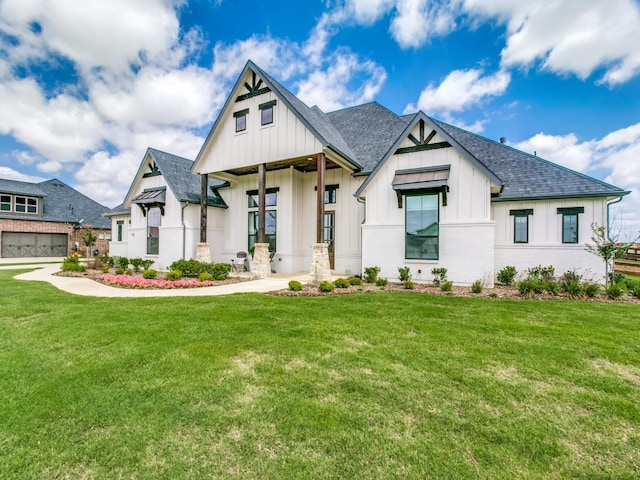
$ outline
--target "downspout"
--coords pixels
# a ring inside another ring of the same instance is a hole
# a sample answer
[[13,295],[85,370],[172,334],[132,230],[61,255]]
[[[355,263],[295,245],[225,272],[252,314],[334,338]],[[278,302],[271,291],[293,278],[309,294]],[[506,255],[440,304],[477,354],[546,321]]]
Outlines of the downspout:
[[[356,197],[357,202],[363,204],[364,213],[363,216],[363,220],[361,224],[361,225],[365,224],[366,220],[366,200],[361,198],[362,197]],[[361,227],[360,242],[360,248],[361,268],[360,275],[364,274],[363,273],[362,257],[363,249],[363,234],[362,229]]]
[[188,206],[188,202],[186,202],[182,204],[181,209],[181,214],[182,236],[182,260],[185,260],[186,250],[186,227],[184,217],[185,208]]
[[618,203],[622,201],[624,196],[620,196],[617,200],[612,200],[614,201],[607,202],[607,213],[606,211],[607,219],[606,217],[607,223],[607,228],[606,230],[607,234],[607,238],[610,239],[609,232],[610,234],[610,206]]

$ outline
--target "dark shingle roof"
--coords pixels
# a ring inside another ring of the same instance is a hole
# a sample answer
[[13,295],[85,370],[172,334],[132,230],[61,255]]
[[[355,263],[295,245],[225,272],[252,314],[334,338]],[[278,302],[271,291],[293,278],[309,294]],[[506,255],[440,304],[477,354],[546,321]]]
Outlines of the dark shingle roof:
[[0,191],[8,193],[28,195],[43,198],[42,216],[11,214],[1,214],[2,218],[74,223],[86,223],[97,229],[108,229],[111,225],[109,220],[102,216],[111,210],[98,203],[57,179],[50,180],[35,184],[1,179],[0,184]]
[[347,141],[357,161],[362,167],[362,173],[370,173],[384,157],[403,131],[411,121],[412,116],[399,117],[381,105],[376,102],[347,108],[326,114],[328,118]]
[[[200,204],[201,194],[201,176],[190,172],[194,162],[191,160],[151,148],[147,151],[152,157],[172,192],[178,201]],[[227,205],[217,192],[217,188],[224,187],[227,183],[212,179],[208,180],[209,189],[208,204],[211,206],[216,206],[226,208]]]
[[131,209],[129,208],[125,208],[123,203],[111,209],[108,213],[104,214],[104,216],[108,217],[126,215],[130,215],[131,211]]
[[628,192],[609,184],[535,156],[440,121],[433,121],[505,183],[501,195],[493,201],[523,199],[554,198],[585,196],[607,196],[624,195]]

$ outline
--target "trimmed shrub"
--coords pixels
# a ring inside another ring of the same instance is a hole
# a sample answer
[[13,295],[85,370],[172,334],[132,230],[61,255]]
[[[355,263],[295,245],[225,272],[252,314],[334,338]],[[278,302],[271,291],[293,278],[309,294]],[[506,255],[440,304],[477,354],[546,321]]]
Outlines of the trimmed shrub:
[[107,265],[106,265],[102,267],[101,271],[104,273],[109,273],[109,268],[111,268]]
[[619,283],[614,283],[610,285],[605,289],[606,294],[610,299],[614,299],[614,300],[619,298],[625,293],[625,289],[624,286]]
[[375,267],[365,267],[364,272],[364,281],[368,283],[375,283],[381,270],[382,269],[378,266],[373,266]]
[[132,269],[126,269],[125,274],[125,275],[129,276],[133,276],[133,272]]
[[78,256],[72,255],[73,256],[66,257],[63,261],[62,267],[62,271],[69,272],[86,272],[86,266],[80,263]]
[[[143,259],[141,258],[131,258],[129,262],[133,267],[134,271],[137,272],[142,268]],[[147,269],[149,268],[145,268],[145,270]]]
[[201,282],[209,281],[213,280],[213,276],[208,272],[203,272],[198,276],[198,280]]
[[119,256],[116,261],[117,262],[117,266],[123,271],[127,269],[129,264],[129,260],[127,257]]
[[181,279],[182,277],[182,272],[178,270],[172,270],[166,274],[166,280],[171,281],[176,281]]
[[588,283],[584,285],[584,292],[587,297],[592,298],[596,296],[600,291],[601,286],[595,283]]
[[321,292],[329,292],[333,291],[335,287],[333,283],[325,280],[326,281],[321,281],[318,287]]
[[451,281],[445,280],[440,283],[440,287],[441,291],[446,292],[452,292],[453,282]]
[[409,279],[404,282],[405,289],[414,289],[415,287],[414,282],[410,279]]
[[118,275],[123,275],[124,273],[124,269],[120,268],[116,268],[115,270],[115,274]]
[[300,281],[294,280],[292,280],[288,282],[288,286],[290,290],[295,291],[300,291],[303,289],[303,285]]
[[157,276],[157,271],[153,269],[148,269],[143,272],[142,277],[146,279],[155,279]]
[[350,285],[362,285],[362,280],[358,277],[352,277],[348,279]]
[[411,280],[412,276],[410,272],[410,267],[398,267],[398,270],[399,274],[398,278],[400,282],[406,282],[407,280]]
[[541,280],[537,279],[527,279],[518,283],[517,286],[518,291],[521,296],[530,297],[543,293],[545,289],[544,284]]
[[514,280],[517,273],[517,269],[513,266],[506,266],[500,270],[497,275],[497,279],[501,284],[508,285],[513,285]]
[[545,291],[551,295],[558,295],[560,291],[560,287],[558,283],[554,280],[543,280],[542,282],[544,291]]
[[384,287],[387,286],[388,282],[389,281],[385,278],[379,278],[377,279],[376,280],[376,286],[380,287]]
[[350,282],[346,279],[341,277],[342,278],[337,278],[334,282],[335,287],[338,288],[347,288],[350,286]]
[[472,284],[471,289],[472,293],[477,294],[478,294],[482,293],[483,289],[483,284],[481,280],[477,280]]
[[446,281],[447,281],[447,269],[445,268],[433,268],[431,272],[434,277],[433,282],[434,286],[439,286]]
[[629,290],[632,295],[639,299],[640,299],[640,281],[635,281],[632,286],[629,286]]
[[178,270],[182,272],[183,277],[188,277],[199,278],[200,274],[204,272],[209,272],[214,280],[223,280],[227,279],[232,265],[225,263],[216,263],[216,264],[198,261],[193,259],[189,260],[178,260],[173,262],[170,266],[170,270]]

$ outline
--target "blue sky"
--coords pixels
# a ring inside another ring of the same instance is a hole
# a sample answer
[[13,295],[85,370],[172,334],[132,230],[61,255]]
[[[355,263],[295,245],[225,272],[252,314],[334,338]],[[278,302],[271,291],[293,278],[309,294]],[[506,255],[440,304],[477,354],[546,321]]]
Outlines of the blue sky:
[[614,211],[615,227],[625,237],[636,236],[640,228],[640,4],[639,0],[441,0],[328,0],[245,2],[225,0],[0,0],[0,177],[31,181],[56,177],[109,207],[121,202],[148,146],[194,159],[244,63],[250,58],[310,105],[316,104],[326,111],[375,100],[400,115],[417,110],[496,140],[503,136],[512,145],[634,192]]

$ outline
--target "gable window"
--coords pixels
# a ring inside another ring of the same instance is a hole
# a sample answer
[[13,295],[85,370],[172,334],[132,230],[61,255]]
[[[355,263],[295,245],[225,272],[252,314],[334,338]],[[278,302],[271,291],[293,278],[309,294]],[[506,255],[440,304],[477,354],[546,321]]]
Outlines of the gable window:
[[[259,219],[258,204],[258,190],[247,191],[248,199],[248,248],[250,251],[258,240]],[[265,242],[269,244],[269,251],[276,252],[276,247],[277,217],[277,212],[275,208],[271,208],[265,210]],[[279,187],[266,189],[265,203],[265,207],[273,207],[277,206],[277,194]]]
[[418,259],[437,260],[439,257],[439,193],[433,193],[407,194],[405,200],[405,258],[410,259]]
[[584,213],[584,207],[576,207],[572,208],[558,208],[557,213],[562,215],[562,243],[569,244],[575,244],[579,243],[579,222],[578,215]]
[[37,214],[37,199],[32,197],[15,196],[15,212],[24,213]]
[[159,228],[161,225],[161,211],[159,207],[151,207],[147,212],[147,254],[159,255]]
[[263,126],[271,124],[274,122],[274,107],[276,104],[276,100],[271,101],[258,105],[261,112],[261,125]]
[[234,113],[233,115],[235,119],[235,131],[238,132],[246,131],[247,125],[247,116],[249,112],[249,109],[245,109]]
[[0,195],[0,211],[11,211],[11,206],[12,204],[10,195]]
[[528,235],[529,227],[529,221],[528,223],[529,215],[533,215],[533,209],[522,209],[518,210],[510,210],[510,215],[514,216],[514,243],[528,243],[529,241]]

